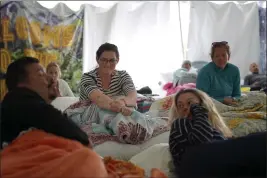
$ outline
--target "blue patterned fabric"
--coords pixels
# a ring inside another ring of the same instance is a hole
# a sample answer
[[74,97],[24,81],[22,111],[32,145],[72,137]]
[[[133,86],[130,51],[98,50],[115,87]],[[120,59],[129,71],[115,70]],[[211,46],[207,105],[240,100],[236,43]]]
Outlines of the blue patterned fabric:
[[258,2],[259,8],[259,18],[260,24],[259,22],[260,28],[260,60],[261,72],[264,73],[266,73],[266,7],[263,7],[263,5],[264,1],[260,1]]

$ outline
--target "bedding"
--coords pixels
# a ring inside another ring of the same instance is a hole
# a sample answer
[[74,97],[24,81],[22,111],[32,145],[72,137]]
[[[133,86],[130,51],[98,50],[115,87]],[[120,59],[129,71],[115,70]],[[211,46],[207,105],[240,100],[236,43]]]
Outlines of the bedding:
[[110,178],[118,178],[135,177],[142,178],[146,177],[157,178],[167,178],[167,177],[160,169],[154,168],[150,169],[149,174],[145,175],[145,173],[144,169],[130,162],[114,159],[111,157],[106,157],[103,159],[104,161],[105,166]]
[[83,130],[87,133],[91,140],[94,145],[101,143],[100,141],[104,141],[108,140],[115,141],[123,143],[132,144],[140,144],[155,136],[168,130],[168,118],[156,117],[151,117],[150,115],[144,114],[134,110],[130,116],[124,116],[120,113],[117,113],[102,109],[101,109],[95,104],[91,102],[87,101],[80,101],[75,103],[68,108],[64,111],[68,116],[73,121]]
[[[89,177],[98,175],[92,175],[92,169],[94,169],[101,165],[104,166],[100,161],[99,156],[92,151],[92,150],[85,147],[80,143],[76,141],[71,140],[60,137],[38,130],[34,129],[26,132],[22,134],[9,145],[1,151],[1,176],[7,178],[21,178],[25,177],[29,178],[44,177],[48,178],[63,177]],[[94,164],[92,164],[92,160],[94,160]],[[99,159],[97,162],[97,158]],[[98,174],[100,176],[102,174]]]
[[[238,137],[247,135],[251,133],[266,131],[266,98],[266,94],[263,92],[254,91],[252,92],[244,92],[241,97],[239,101],[237,106],[228,106],[221,103],[213,99],[213,101],[220,114],[223,116],[228,126],[232,129],[234,136]],[[174,95],[170,95],[160,100],[155,101],[150,108],[149,112],[155,116],[162,117],[167,117],[169,112],[170,107],[171,107]]]
[[59,110],[63,112],[64,111],[71,105],[79,101],[79,98],[77,97],[57,97],[56,99],[52,101],[51,105],[58,109]]
[[169,144],[167,143],[161,143],[152,146],[139,153],[131,158],[129,161],[141,167],[145,170],[145,174],[148,175],[149,175],[151,169],[153,168],[157,168],[164,172],[165,174],[169,174],[170,171],[171,173],[171,169],[169,167],[170,164],[172,164],[172,160],[171,155],[169,151]]
[[[154,132],[152,138],[141,144],[135,145],[120,143],[116,137],[109,134],[91,134],[89,135],[90,139],[94,146],[94,150],[100,155],[104,157],[105,156],[112,156],[115,158],[126,160],[129,160],[131,157],[145,149],[155,144],[162,143],[168,143],[169,132],[167,128],[160,129],[157,129],[159,130]],[[69,106],[75,103],[77,103],[78,99],[79,98],[71,97],[60,97],[53,101],[52,104],[54,107],[62,111],[66,110]],[[83,127],[84,131],[89,133],[91,128],[89,124]]]
[[194,83],[179,84],[179,85],[174,87],[173,84],[174,83],[168,83],[164,85],[163,88],[166,92],[167,91],[166,97],[167,96],[174,94],[178,92],[182,89],[192,88],[196,88],[196,84]]
[[[43,177],[52,178],[56,177],[60,178],[67,177],[101,177],[105,176],[105,170],[108,174],[108,177],[112,178],[133,177],[145,177],[144,169],[130,162],[116,159],[109,157],[102,158],[89,148],[84,147],[81,143],[53,135],[37,129],[31,129],[22,133],[10,144],[1,151],[1,176],[7,178],[7,177],[11,178],[30,177],[28,178]],[[166,178],[163,172],[156,168],[151,168],[149,177],[158,178]]]
[[94,135],[89,138],[94,139],[96,140],[94,141],[100,141],[103,143],[97,145],[93,147],[94,151],[98,153],[101,157],[111,156],[118,159],[125,160],[129,160],[135,155],[152,146],[156,144],[163,143],[168,143],[169,135],[169,131],[167,131],[156,136],[141,144],[137,145],[125,144],[114,141],[110,141],[109,137],[106,141],[102,141],[102,139],[106,139],[105,137],[101,138],[98,136],[95,137]]

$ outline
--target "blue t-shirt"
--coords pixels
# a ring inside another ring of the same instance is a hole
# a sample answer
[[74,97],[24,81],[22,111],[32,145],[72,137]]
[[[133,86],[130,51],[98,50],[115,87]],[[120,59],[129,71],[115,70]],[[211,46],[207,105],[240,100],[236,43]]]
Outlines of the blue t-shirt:
[[240,77],[240,73],[238,67],[232,64],[228,63],[225,67],[224,69],[218,68],[214,62],[210,62],[205,66],[201,69],[197,77],[196,88],[203,91],[209,95],[211,97],[221,102],[223,101],[225,97],[231,97],[238,98],[241,96]]

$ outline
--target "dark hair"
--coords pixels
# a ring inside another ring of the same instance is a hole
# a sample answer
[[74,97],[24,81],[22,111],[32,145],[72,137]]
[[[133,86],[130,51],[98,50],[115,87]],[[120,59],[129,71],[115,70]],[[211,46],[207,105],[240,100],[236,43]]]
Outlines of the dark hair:
[[7,69],[6,76],[6,83],[8,91],[11,91],[17,87],[17,86],[20,82],[24,82],[27,78],[28,74],[27,73],[26,67],[31,64],[38,63],[39,63],[39,60],[35,58],[31,57],[23,57],[15,61],[10,64],[9,65]]
[[212,59],[214,57],[215,49],[217,48],[224,47],[225,48],[228,55],[230,58],[231,53],[230,52],[230,48],[228,44],[228,42],[224,41],[220,41],[222,42],[213,42],[212,44],[211,51],[210,55]]
[[96,53],[96,59],[98,60],[102,54],[103,52],[107,51],[111,51],[115,52],[117,58],[119,58],[119,54],[118,47],[116,45],[109,43],[105,43],[101,45],[98,49]]

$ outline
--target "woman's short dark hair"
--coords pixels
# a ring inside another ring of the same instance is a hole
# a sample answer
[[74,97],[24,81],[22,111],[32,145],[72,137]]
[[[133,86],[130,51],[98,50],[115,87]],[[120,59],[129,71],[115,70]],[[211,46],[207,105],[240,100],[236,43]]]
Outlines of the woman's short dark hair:
[[119,54],[118,47],[116,45],[109,43],[105,43],[101,45],[98,49],[96,53],[96,59],[98,60],[102,54],[102,53],[106,51],[110,51],[115,52],[117,58],[119,58]]
[[39,60],[35,58],[31,57],[23,57],[13,62],[8,66],[7,71],[5,76],[6,80],[6,84],[8,91],[11,91],[16,88],[19,83],[22,82],[26,81],[28,74],[26,68],[28,65],[36,63],[39,63]]

